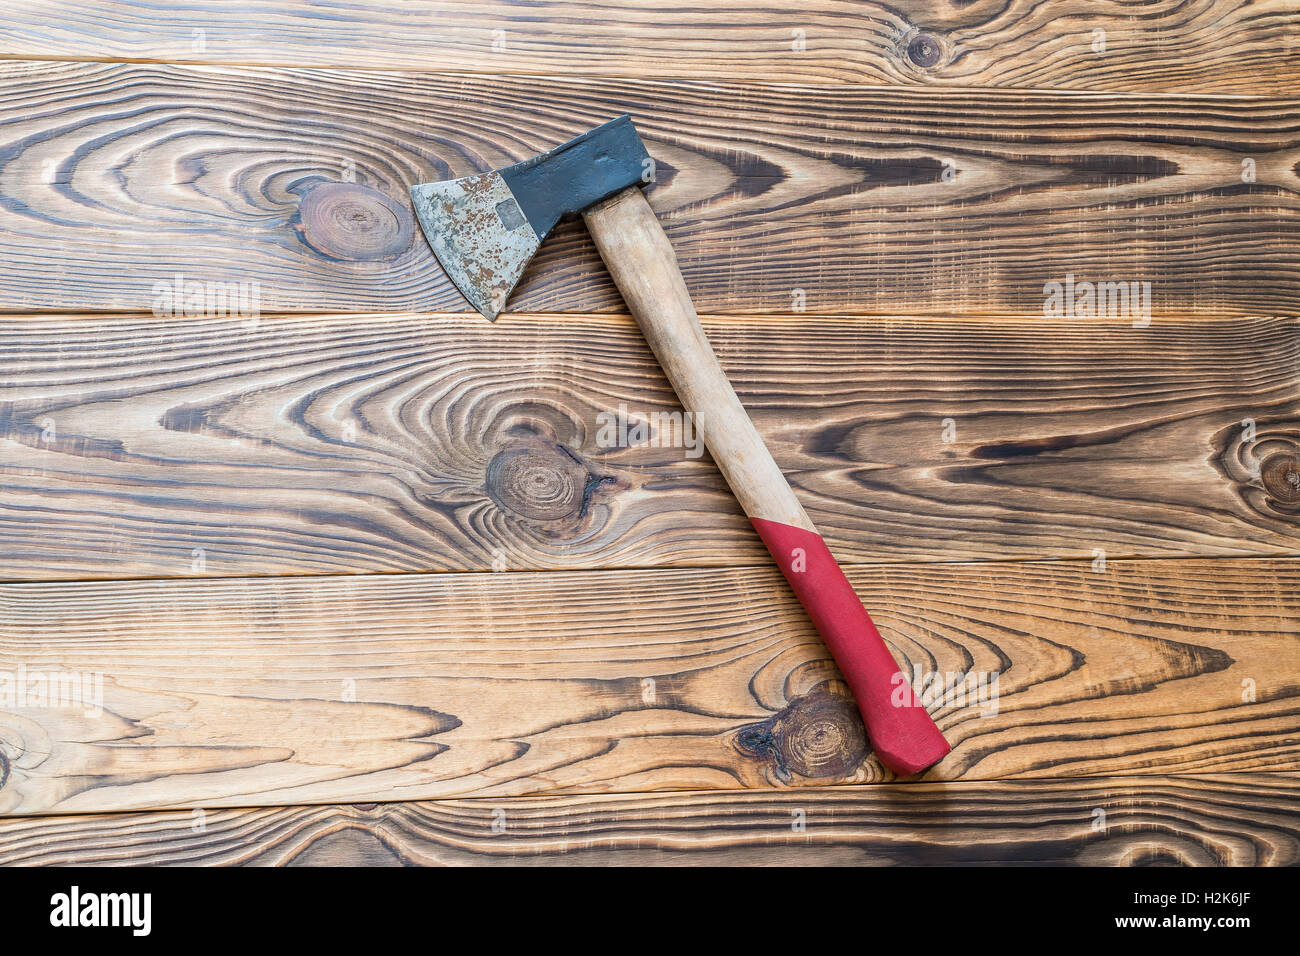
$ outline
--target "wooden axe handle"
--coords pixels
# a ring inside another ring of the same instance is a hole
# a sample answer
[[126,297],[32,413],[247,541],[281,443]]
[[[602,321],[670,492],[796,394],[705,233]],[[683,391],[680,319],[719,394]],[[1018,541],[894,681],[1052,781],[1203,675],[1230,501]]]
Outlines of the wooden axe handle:
[[855,696],[874,750],[888,767],[902,774],[914,774],[940,760],[950,749],[893,658],[850,585],[754,427],[729,382],[702,329],[668,239],[639,187],[632,187],[587,209],[583,214],[597,248],[694,425],[734,493],[826,643]]

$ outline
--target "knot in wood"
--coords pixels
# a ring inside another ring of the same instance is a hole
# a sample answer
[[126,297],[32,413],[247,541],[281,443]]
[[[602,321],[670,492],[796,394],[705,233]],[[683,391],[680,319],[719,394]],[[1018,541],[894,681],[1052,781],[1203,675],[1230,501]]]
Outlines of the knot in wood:
[[1260,467],[1261,480],[1268,494],[1277,502],[1287,506],[1300,506],[1300,458],[1293,454],[1282,452],[1268,456]]
[[915,66],[927,69],[935,67],[939,63],[943,50],[941,42],[936,36],[927,32],[921,32],[912,37],[906,48],[908,58]]
[[1292,420],[1246,419],[1239,424],[1235,422],[1225,426],[1217,440],[1219,451],[1216,462],[1225,478],[1232,482],[1237,495],[1254,511],[1271,518],[1280,516],[1290,519],[1300,515],[1300,453]]
[[865,730],[853,699],[839,683],[827,681],[819,684],[807,694],[792,701],[781,711],[767,720],[741,729],[735,739],[738,749],[747,755],[771,761],[778,777],[788,778],[791,773],[810,778],[842,778],[853,774],[870,752]]
[[585,509],[588,484],[592,477],[581,460],[564,446],[538,441],[511,446],[497,453],[488,464],[486,472],[486,491],[500,507],[516,514],[535,519],[552,520],[580,515]]
[[391,258],[404,252],[411,246],[413,235],[413,217],[408,209],[374,188],[358,184],[340,183],[323,183],[312,188],[302,199],[299,210],[299,229],[305,241],[315,250],[334,259],[357,261]]

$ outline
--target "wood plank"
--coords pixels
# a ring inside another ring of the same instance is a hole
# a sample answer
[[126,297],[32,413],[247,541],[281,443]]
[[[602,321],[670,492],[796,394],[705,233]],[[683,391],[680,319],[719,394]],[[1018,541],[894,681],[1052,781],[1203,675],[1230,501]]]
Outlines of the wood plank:
[[1174,777],[1165,776],[913,785],[888,789],[872,786],[809,788],[798,791],[719,791],[616,795],[589,795],[353,805],[0,818],[0,865],[267,866],[338,865],[869,865],[1072,864],[1092,866],[1186,865],[1281,866],[1300,864],[1300,779],[1295,774],[1263,773]]
[[[663,419],[679,406],[633,322],[623,317],[508,315],[493,326],[475,316],[264,317],[254,329],[235,321],[52,316],[0,317],[0,576],[12,579],[768,564],[769,559],[708,457]],[[1295,319],[1160,319],[1144,330],[1122,321],[996,317],[857,319],[804,316],[707,318],[707,332],[766,442],[840,560],[852,562],[1065,557],[1300,553],[1300,326]],[[629,423],[657,423],[644,444],[608,426],[624,405]]]
[[789,9],[756,6],[741,0],[713,0],[708,4],[657,3],[653,11],[610,0],[547,3],[541,17],[533,4],[455,0],[403,0],[398,11],[382,0],[354,0],[344,3],[274,0],[236,7],[214,0],[165,7],[143,0],[45,0],[37,6],[8,0],[0,4],[0,55],[76,59],[116,59],[329,66],[475,72],[762,80],[773,82],[970,85],[1150,92],[1290,93],[1296,88],[1295,41],[1300,13],[1288,0],[1118,3],[1018,0],[997,4],[825,0]]
[[[1044,310],[1046,283],[1066,280],[1151,282],[1147,304],[1155,314],[1300,311],[1300,174],[1300,100],[1082,95],[1023,91],[949,91],[543,78],[459,77],[362,71],[9,62],[0,64],[0,310],[148,310],[169,306],[162,292],[178,273],[193,282],[257,282],[260,311],[459,311],[466,308],[413,224],[406,192],[411,184],[481,171],[530,156],[620,112],[632,113],[658,163],[651,199],[666,224],[701,312],[935,313]],[[519,311],[616,311],[621,305],[581,224],[573,221],[546,242],[511,305]]]
[[[430,799],[436,797],[818,785],[889,778],[868,751],[855,710],[813,629],[773,568],[754,569],[120,582],[0,586],[0,662],[10,702],[0,710],[0,811],[12,814]],[[997,564],[849,568],[848,574],[955,749],[924,780],[1300,770],[1300,560],[1144,562]]]

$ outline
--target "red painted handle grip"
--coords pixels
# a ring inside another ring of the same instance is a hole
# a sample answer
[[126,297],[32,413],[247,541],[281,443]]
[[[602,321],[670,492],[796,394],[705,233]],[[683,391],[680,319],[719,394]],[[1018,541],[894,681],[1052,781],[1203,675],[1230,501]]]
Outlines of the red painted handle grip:
[[886,766],[903,775],[915,774],[941,760],[951,749],[911,687],[821,536],[808,530],[760,518],[750,519],[824,640],[856,698],[872,747]]

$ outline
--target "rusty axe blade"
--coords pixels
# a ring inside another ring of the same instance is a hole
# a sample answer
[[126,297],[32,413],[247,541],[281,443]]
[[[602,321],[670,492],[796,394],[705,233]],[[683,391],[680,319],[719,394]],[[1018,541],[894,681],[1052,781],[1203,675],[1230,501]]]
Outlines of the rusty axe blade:
[[580,212],[604,261],[697,430],[752,523],[821,634],[855,696],[874,749],[886,765],[900,773],[916,773],[941,759],[950,748],[924,708],[745,412],[709,344],[697,316],[671,246],[638,185],[653,167],[628,116],[622,116],[538,157],[498,171],[411,189],[417,216],[436,255],[460,291],[490,320],[498,315],[532,255],[562,215]]
[[576,213],[641,181],[649,166],[649,157],[628,115],[623,115],[539,156],[499,170],[436,183],[416,185],[410,189],[415,212],[432,249],[451,280],[474,307],[490,320],[495,320],[535,251],[562,216]]

